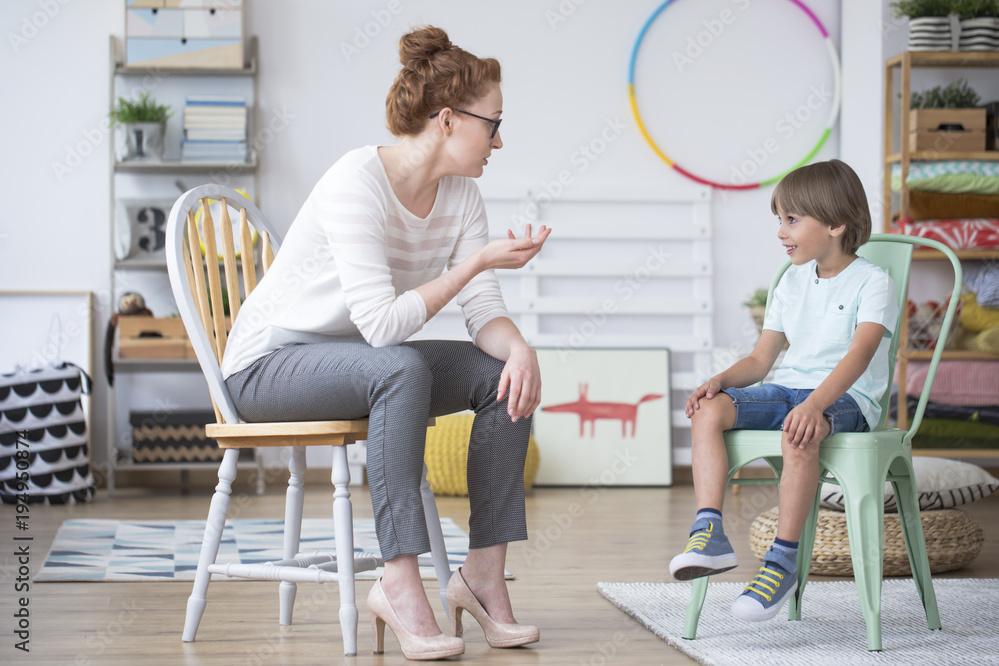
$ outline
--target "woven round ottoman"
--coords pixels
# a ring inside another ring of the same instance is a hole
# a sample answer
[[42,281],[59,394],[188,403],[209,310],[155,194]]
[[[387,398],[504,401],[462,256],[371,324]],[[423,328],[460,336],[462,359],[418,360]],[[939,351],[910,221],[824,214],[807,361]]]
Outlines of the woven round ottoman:
[[[468,449],[474,414],[462,414],[437,417],[435,426],[428,429],[426,438],[425,461],[428,468],[428,482],[435,495],[448,496],[467,496],[468,492],[466,471]],[[530,435],[524,473],[525,490],[532,487],[540,465],[540,456],[535,439]]]
[[[972,562],[981,551],[984,539],[983,529],[960,510],[934,510],[921,512],[922,525],[931,572],[935,574],[958,569]],[[820,508],[810,570],[810,574],[828,576],[854,576],[848,537],[845,513]],[[900,519],[897,513],[886,513],[884,517],[884,543],[883,576],[911,576]],[[758,516],[753,523],[750,531],[751,551],[760,559],[776,537],[778,508],[774,507]]]

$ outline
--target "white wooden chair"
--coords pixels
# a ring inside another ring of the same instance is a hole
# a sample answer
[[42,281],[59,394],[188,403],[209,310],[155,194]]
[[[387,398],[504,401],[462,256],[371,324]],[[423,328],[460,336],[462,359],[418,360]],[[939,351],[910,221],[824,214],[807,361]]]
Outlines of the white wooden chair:
[[[382,562],[374,558],[354,558],[352,514],[346,446],[366,437],[368,420],[294,422],[244,423],[240,420],[221,374],[220,365],[231,324],[238,314],[241,303],[257,284],[253,239],[254,227],[261,238],[261,270],[266,273],[280,244],[279,236],[253,203],[228,187],[208,183],[185,192],[174,204],[167,225],[167,261],[170,284],[181,316],[209,388],[217,423],[206,425],[206,434],[225,449],[209,511],[193,589],[187,604],[183,641],[194,641],[206,604],[206,594],[212,573],[241,578],[279,580],[279,623],[290,626],[298,582],[339,582],[340,618],[345,655],[356,655],[358,613],[355,600],[354,574],[379,567]],[[263,564],[215,564],[237,468],[239,448],[286,446],[291,448],[284,525],[284,559]],[[299,553],[307,446],[332,446],[333,511],[336,553]],[[446,585],[451,573],[434,497],[427,482],[425,466],[421,489],[434,566],[439,580],[441,600],[447,613]],[[235,250],[230,207],[239,217],[240,253]],[[231,317],[224,316],[222,289],[225,284]],[[219,231],[210,211],[217,205]],[[216,257],[222,257],[224,283]],[[201,223],[196,222],[196,209],[201,206]],[[221,253],[215,234],[221,233]]]

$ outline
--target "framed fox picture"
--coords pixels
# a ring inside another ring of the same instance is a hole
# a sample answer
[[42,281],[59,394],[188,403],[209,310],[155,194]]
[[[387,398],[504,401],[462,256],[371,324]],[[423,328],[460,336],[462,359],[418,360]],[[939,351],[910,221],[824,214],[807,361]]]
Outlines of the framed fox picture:
[[541,459],[536,485],[624,486],[634,485],[663,486],[672,484],[670,386],[669,352],[665,349],[538,348],[538,355],[542,378],[541,402],[534,415],[533,428]]

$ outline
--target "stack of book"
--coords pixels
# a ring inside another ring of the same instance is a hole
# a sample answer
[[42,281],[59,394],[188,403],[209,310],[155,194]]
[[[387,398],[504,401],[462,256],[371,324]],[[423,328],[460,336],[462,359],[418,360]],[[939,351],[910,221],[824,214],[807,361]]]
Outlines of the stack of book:
[[247,161],[247,105],[245,98],[218,96],[190,96],[186,98],[183,121],[184,138],[181,149],[181,161],[233,163],[242,163]]

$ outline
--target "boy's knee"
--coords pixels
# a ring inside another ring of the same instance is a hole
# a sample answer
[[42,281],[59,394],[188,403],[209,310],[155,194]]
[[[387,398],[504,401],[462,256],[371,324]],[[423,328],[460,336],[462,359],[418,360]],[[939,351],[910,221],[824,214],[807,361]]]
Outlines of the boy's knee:
[[783,433],[781,440],[782,455],[785,460],[805,462],[818,458],[819,450],[819,443],[810,443],[807,445],[795,447],[791,443],[791,438],[787,433]]
[[692,427],[725,430],[731,427],[728,411],[732,401],[727,395],[719,393],[711,399],[701,399],[700,408],[695,410],[691,418]]

